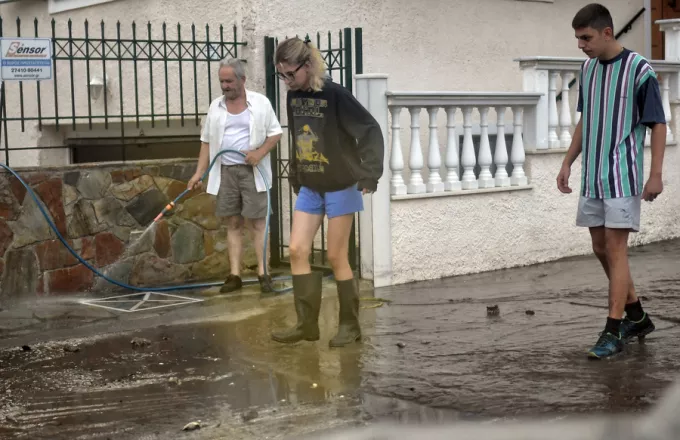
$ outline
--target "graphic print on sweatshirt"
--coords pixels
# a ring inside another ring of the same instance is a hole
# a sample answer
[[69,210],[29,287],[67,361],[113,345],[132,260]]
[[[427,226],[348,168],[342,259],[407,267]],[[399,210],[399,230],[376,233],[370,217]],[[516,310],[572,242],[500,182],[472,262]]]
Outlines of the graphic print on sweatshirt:
[[328,165],[329,161],[317,147],[324,145],[323,135],[323,131],[325,112],[328,106],[328,101],[324,99],[304,98],[295,98],[290,101],[296,128],[295,139],[297,166],[300,172],[305,173],[325,173],[325,168],[324,164]]

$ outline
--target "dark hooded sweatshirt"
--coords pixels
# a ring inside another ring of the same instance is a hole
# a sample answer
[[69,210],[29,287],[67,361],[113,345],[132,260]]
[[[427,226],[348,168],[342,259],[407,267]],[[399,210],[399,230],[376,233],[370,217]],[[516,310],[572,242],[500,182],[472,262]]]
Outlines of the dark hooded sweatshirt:
[[318,192],[329,192],[342,190],[358,183],[358,190],[366,189],[375,191],[383,170],[384,140],[381,129],[374,117],[359,103],[349,90],[327,79],[321,91],[289,91],[287,95],[288,123],[294,146],[291,156],[289,170],[289,182],[297,194],[302,185]]

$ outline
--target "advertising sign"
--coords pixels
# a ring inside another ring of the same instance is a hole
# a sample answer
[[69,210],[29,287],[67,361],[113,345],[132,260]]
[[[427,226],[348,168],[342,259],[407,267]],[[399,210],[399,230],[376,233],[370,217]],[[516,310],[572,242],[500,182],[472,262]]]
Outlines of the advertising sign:
[[37,80],[49,80],[52,76],[52,43],[50,38],[18,38],[6,37],[0,39],[0,79],[5,80],[20,80],[24,81]]

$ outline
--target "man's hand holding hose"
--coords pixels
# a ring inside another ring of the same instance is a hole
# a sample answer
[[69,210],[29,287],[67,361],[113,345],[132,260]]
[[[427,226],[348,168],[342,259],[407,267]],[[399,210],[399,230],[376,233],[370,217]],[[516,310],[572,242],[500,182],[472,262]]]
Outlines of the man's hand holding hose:
[[202,142],[198,160],[197,169],[195,173],[188,182],[187,187],[190,190],[196,189],[200,189],[202,185],[201,178],[204,175],[208,168],[210,160],[209,153],[209,143],[203,143]]

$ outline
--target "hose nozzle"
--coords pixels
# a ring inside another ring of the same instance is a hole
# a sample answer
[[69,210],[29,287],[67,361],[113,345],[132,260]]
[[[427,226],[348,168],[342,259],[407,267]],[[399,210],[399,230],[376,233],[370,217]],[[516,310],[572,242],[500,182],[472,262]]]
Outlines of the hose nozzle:
[[174,202],[170,202],[159,214],[154,220],[154,223],[159,221],[166,213],[170,211],[175,207],[175,203]]

